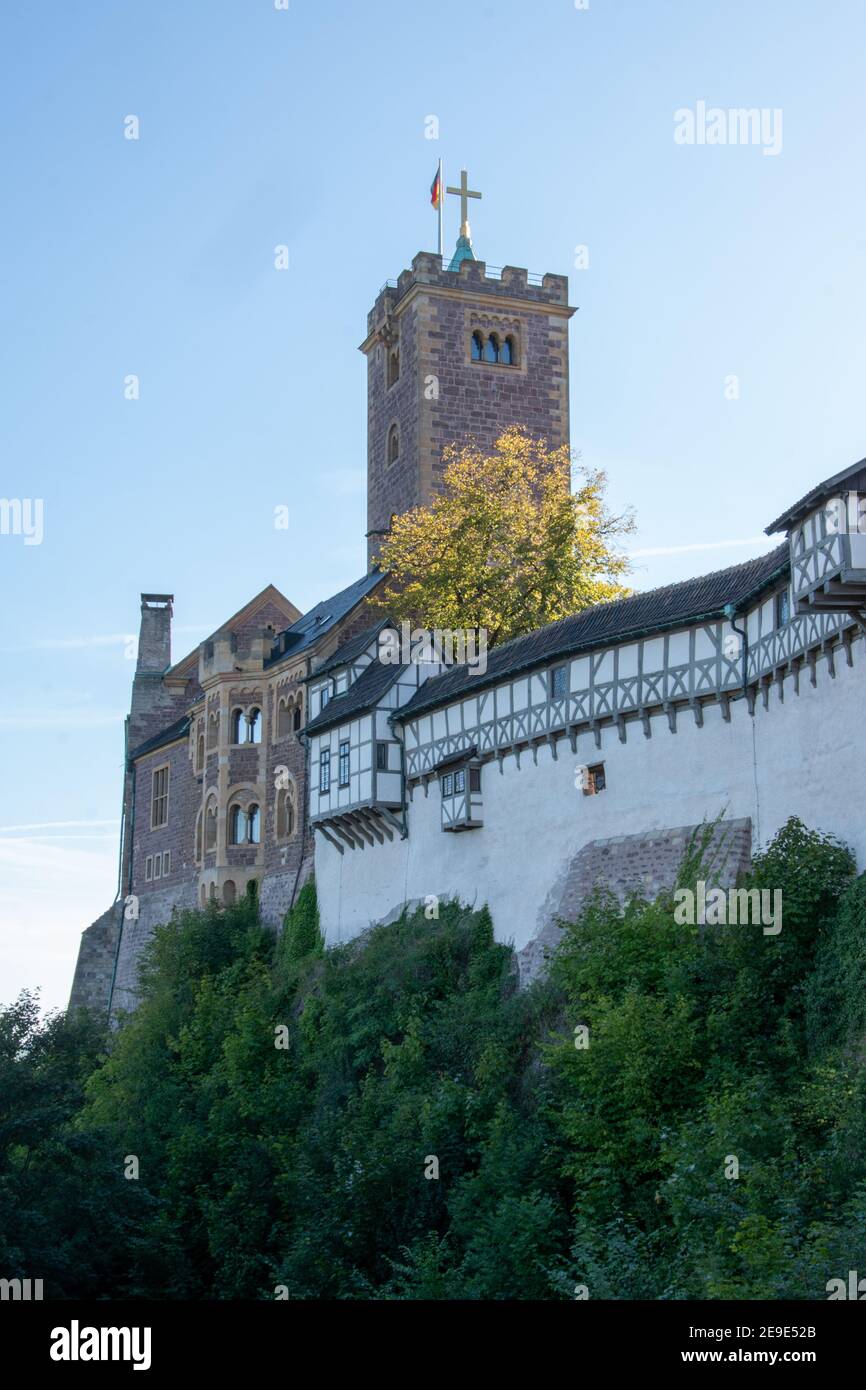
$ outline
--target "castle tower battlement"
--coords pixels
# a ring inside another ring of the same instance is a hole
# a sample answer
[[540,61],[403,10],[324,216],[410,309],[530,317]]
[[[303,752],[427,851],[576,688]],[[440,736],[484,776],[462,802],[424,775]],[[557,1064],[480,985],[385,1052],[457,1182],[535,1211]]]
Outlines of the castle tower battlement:
[[367,336],[360,347],[368,363],[368,556],[373,561],[393,516],[425,503],[441,488],[444,450],[450,445],[474,441],[481,449],[491,449],[502,430],[517,423],[555,448],[569,443],[569,379],[568,322],[575,310],[568,303],[568,277],[554,274],[535,275],[510,265],[497,272],[480,260],[464,259],[456,270],[444,269],[441,255],[420,252],[395,283],[383,286],[367,318]]

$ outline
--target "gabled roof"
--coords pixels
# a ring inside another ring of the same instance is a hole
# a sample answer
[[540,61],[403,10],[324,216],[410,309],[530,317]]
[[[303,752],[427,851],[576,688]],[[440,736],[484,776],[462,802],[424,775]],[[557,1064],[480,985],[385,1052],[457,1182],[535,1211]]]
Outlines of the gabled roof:
[[769,535],[789,529],[813,509],[822,498],[831,496],[844,484],[850,484],[855,491],[866,491],[866,457],[819,484],[784,512],[765,529],[765,534]]
[[362,673],[347,691],[330,699],[324,709],[306,724],[303,731],[305,735],[321,732],[373,708],[406,667],[399,664],[390,664],[375,659]]
[[311,681],[341,666],[349,664],[364,652],[375,640],[380,632],[387,626],[393,626],[392,620],[384,616],[380,621],[366,628],[349,639],[332,654],[307,680]]
[[378,571],[370,571],[354,583],[330,598],[317,604],[281,633],[276,640],[271,656],[265,661],[265,670],[289,657],[294,657],[311,646],[345,616],[383,580],[383,574]]
[[129,762],[167,745],[168,745],[185,736],[189,729],[191,721],[189,715],[185,715],[155,735],[146,740],[128,754]]
[[[205,640],[210,641],[224,631],[232,630],[253,616],[258,609],[270,603],[282,608],[286,619],[293,622],[301,618],[301,611],[279,591],[273,584],[269,584],[237,612],[219,627]],[[166,679],[198,674],[199,648],[198,644],[186,657],[171,667],[165,674]]]
[[789,548],[786,542],[764,556],[721,571],[593,607],[500,645],[488,653],[486,670],[482,675],[463,663],[425,681],[409,702],[393,715],[399,723],[423,711],[496,684],[503,679],[562,658],[699,621],[722,616],[727,603],[740,607],[789,570]]

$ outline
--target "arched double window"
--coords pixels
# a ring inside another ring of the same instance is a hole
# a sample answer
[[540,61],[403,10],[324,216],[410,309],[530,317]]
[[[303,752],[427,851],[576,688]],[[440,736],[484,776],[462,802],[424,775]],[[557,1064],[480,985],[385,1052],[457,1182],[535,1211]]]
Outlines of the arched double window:
[[237,709],[232,711],[231,732],[231,740],[233,745],[244,744],[257,744],[261,742],[262,719],[261,710],[255,707],[248,711]]
[[260,843],[260,807],[256,804],[251,804],[245,809],[238,804],[230,806],[229,817],[229,843],[234,846],[247,845],[256,845]]
[[302,722],[302,696],[299,691],[296,695],[281,698],[278,705],[277,728],[277,738],[287,737],[290,733],[300,730]]

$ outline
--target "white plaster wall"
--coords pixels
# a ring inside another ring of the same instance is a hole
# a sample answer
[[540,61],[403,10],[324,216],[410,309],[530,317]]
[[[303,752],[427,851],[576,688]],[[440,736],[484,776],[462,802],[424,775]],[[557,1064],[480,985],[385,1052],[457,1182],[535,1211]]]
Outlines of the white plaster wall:
[[[705,706],[703,727],[698,728],[689,709],[679,709],[676,734],[671,733],[665,716],[653,717],[651,739],[644,737],[640,721],[629,723],[627,744],[620,743],[616,728],[603,728],[600,751],[590,733],[580,735],[575,758],[566,739],[558,740],[556,761],[547,746],[521,753],[519,771],[514,756],[485,764],[482,771],[484,828],[455,834],[441,832],[439,785],[416,789],[409,807],[409,839],[340,854],[316,835],[316,874],[323,925],[329,943],[347,940],[404,903],[434,894],[490,906],[497,938],[522,948],[543,925],[544,902],[576,853],[591,840],[695,823],[723,812],[732,817],[751,817],[757,846],[766,842],[792,814],[811,827],[836,834],[852,846],[861,865],[866,861],[866,822],[862,802],[866,723],[861,715],[866,686],[866,655],[862,638],[853,644],[853,668],[837,650],[835,679],[830,677],[825,657],[817,661],[817,688],[810,685],[808,667],[800,672],[800,696],[795,695],[792,676],[784,681],[784,702],[773,685],[767,711],[759,698],[752,718],[743,699],[732,701],[730,724],[723,720],[720,705]],[[575,766],[604,760],[608,788],[598,796],[584,796],[575,785]]]

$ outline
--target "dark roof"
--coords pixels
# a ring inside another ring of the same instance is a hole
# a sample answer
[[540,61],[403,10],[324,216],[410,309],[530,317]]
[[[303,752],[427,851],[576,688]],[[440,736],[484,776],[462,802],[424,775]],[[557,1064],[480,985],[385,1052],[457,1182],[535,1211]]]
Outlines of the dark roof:
[[161,747],[169,744],[184,736],[188,731],[191,721],[189,715],[185,715],[172,724],[142,743],[128,754],[130,760],[136,759]]
[[288,657],[294,657],[314,644],[322,635],[328,631],[377,586],[384,576],[378,571],[370,571],[354,583],[330,598],[317,604],[277,637],[271,655],[264,661],[266,670]]
[[306,735],[324,730],[366,711],[376,705],[383,694],[406,667],[398,664],[390,664],[375,659],[362,673],[345,693],[332,697],[322,711],[305,725],[304,731]]
[[765,534],[770,535],[783,530],[787,530],[813,509],[822,496],[832,495],[842,483],[851,482],[858,491],[866,490],[866,457],[819,484],[783,513],[765,529]]
[[375,639],[380,631],[391,623],[390,619],[383,617],[380,621],[349,638],[342,646],[338,648],[330,658],[320,666],[316,670],[307,680],[312,681],[318,677],[332,670],[349,663],[362,654]]
[[422,711],[488,687],[502,679],[567,656],[707,618],[721,616],[727,603],[738,607],[783,574],[789,565],[789,549],[786,541],[765,556],[708,575],[598,605],[500,645],[489,652],[485,674],[475,673],[464,663],[427,679],[408,703],[395,712],[394,719],[400,722]]

